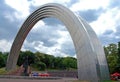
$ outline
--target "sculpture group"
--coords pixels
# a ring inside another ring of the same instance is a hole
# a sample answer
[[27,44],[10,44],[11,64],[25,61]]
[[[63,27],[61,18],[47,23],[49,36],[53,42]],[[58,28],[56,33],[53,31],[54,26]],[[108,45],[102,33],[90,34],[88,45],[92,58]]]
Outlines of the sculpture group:
[[21,27],[15,39],[11,48],[7,62],[6,69],[9,70],[13,69],[17,66],[16,65],[19,55],[20,50],[25,39],[28,34],[33,27],[38,21],[43,19],[45,18],[54,17],[62,21],[68,30],[68,31],[70,34],[74,44],[76,53],[77,55],[78,74],[78,79],[83,80],[88,80],[92,82],[97,82],[100,80],[108,80],[109,78],[109,73],[108,66],[106,60],[106,59],[103,48],[98,39],[95,33],[87,22],[80,17],[75,15],[74,13],[67,8],[59,4],[51,3],[50,3],[42,6],[38,9],[33,12],[25,21]]

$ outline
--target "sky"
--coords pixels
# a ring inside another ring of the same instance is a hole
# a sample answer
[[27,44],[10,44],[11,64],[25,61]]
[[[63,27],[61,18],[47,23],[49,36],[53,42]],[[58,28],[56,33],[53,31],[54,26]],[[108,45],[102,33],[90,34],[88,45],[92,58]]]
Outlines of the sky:
[[[61,4],[69,9],[86,20],[95,32],[97,35],[103,46],[105,46],[111,43],[116,43],[120,41],[120,0],[0,0],[0,51],[3,52],[9,52],[12,44],[17,33],[27,17],[35,10],[39,8],[41,5],[49,3],[57,3]],[[69,56],[76,57],[75,49],[71,38],[69,33],[63,23],[59,20],[55,18],[46,18],[41,20],[37,23],[35,25],[30,32],[25,40],[21,49],[23,51],[29,50],[33,52],[39,51],[40,52],[50,54],[56,56],[60,56],[64,57]]]

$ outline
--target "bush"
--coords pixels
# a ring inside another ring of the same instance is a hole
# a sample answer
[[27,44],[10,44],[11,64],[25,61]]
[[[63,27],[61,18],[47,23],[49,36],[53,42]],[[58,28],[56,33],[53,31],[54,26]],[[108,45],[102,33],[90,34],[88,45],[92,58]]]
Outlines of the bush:
[[7,74],[7,70],[6,72],[5,68],[0,68],[0,75],[2,75]]
[[39,70],[43,70],[42,71],[46,69],[46,64],[42,62],[38,62],[37,66]]

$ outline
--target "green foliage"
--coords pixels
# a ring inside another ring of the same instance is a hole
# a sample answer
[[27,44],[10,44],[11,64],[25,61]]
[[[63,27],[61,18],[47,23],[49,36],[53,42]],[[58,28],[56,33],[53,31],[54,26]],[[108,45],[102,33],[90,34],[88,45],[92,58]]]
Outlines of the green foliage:
[[62,61],[63,61],[63,58],[61,57],[56,57],[54,60],[54,69],[65,69],[65,68]]
[[5,62],[4,61],[3,55],[0,55],[0,68],[4,66]]
[[63,58],[63,62],[62,60],[63,65],[65,68],[66,69],[70,70],[68,69],[72,68],[75,68],[76,70],[77,66],[77,60],[74,58],[70,57],[67,57]]
[[4,52],[3,55],[4,61],[6,65],[8,55],[9,53],[8,52]]
[[109,44],[108,46],[104,47],[104,50],[107,58],[108,64],[110,71],[110,73],[119,72],[120,72],[120,42],[117,43],[119,44]]
[[71,68],[76,69],[77,67],[77,60],[75,58],[69,57],[64,58],[62,57],[55,57],[51,55],[46,54],[38,52],[37,52],[34,54],[36,58],[35,57],[35,62],[39,62],[33,66],[40,68],[41,61],[46,67],[46,69],[70,69]]
[[30,52],[32,51],[28,51],[22,52],[21,50],[18,60],[17,65],[20,66],[25,62],[25,59],[28,55],[28,59],[29,65],[34,63],[35,59],[35,57],[34,53]]
[[42,62],[38,62],[37,65],[38,70],[40,70],[44,71],[46,68],[46,64]]
[[109,68],[110,69],[110,73],[112,73],[116,71],[115,68],[117,64],[117,45],[115,44],[110,44],[106,47],[103,48],[105,48],[105,52],[108,54],[106,54]]
[[6,61],[6,55],[1,52],[0,53],[0,68],[5,67]]
[[118,42],[118,48],[117,59],[117,63],[116,68],[117,72],[119,72],[120,74],[120,42]]
[[[21,51],[18,59],[17,65],[20,66],[25,62],[25,58],[28,57],[28,61],[31,66],[38,69],[38,70],[53,69],[61,69],[59,70],[63,69],[61,70],[65,69],[69,70],[70,69],[77,69],[77,59],[72,57],[55,57],[51,55],[38,52],[34,53],[30,51]],[[5,67],[6,61],[7,61],[8,53],[3,53],[5,54],[1,53],[0,54],[0,67]]]
[[6,72],[5,68],[0,68],[0,75],[2,75],[7,74],[7,70]]

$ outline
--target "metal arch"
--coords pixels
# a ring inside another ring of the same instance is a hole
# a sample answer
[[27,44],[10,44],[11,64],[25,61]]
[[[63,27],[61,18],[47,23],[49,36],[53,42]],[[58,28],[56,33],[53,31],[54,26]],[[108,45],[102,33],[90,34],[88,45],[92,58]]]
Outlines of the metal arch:
[[51,3],[50,3],[42,6],[31,14],[26,20],[21,27],[15,39],[11,48],[11,50],[7,61],[6,68],[8,70],[14,69],[16,65],[18,58],[21,47],[25,39],[29,32],[38,21],[44,18],[50,17],[54,17],[57,18],[63,22],[68,30],[70,34],[74,44],[77,56],[78,70],[78,79],[83,80],[88,80],[94,82],[98,82],[96,81],[102,80],[109,79],[109,73],[107,64],[105,55],[102,47],[96,35],[92,29],[87,23],[87,22],[82,19],[82,18],[77,16],[71,11],[65,7],[59,4]]

